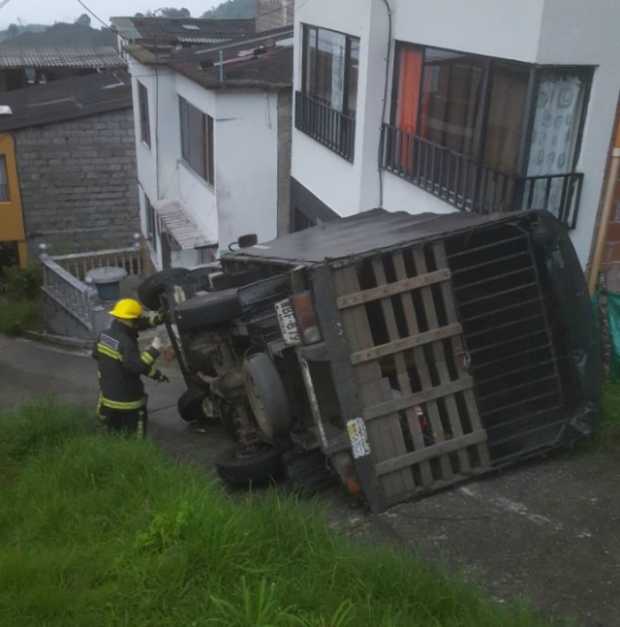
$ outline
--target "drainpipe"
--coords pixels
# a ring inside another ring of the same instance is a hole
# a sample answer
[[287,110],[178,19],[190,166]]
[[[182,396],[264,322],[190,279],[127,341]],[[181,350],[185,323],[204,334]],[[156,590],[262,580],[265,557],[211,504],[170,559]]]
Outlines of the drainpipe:
[[388,0],[382,0],[386,8],[388,19],[388,34],[384,90],[382,112],[380,123],[380,139],[378,153],[379,194],[379,208],[383,209],[384,201],[384,187],[383,158],[383,126],[387,110],[388,93],[389,83],[389,75],[392,45],[391,47],[393,26],[393,12]]
[[617,124],[614,146],[611,151],[609,174],[606,185],[604,200],[597,238],[588,283],[590,294],[593,295],[597,287],[600,270],[602,263],[613,206],[616,189],[620,175],[620,119]]

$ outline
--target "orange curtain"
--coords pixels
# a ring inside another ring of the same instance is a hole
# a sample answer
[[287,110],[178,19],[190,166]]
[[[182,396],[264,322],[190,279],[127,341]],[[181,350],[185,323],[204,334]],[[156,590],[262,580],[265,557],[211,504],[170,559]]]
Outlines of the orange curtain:
[[416,134],[419,100],[419,94],[422,71],[422,52],[418,49],[406,47],[400,49],[399,68],[398,113],[398,126],[403,131],[412,134]]
[[423,60],[421,50],[411,47],[401,47],[399,53],[399,68],[396,122],[399,130],[406,134],[401,135],[396,147],[397,155],[397,161],[399,168],[409,174],[413,174],[414,158],[414,144],[412,136],[416,134],[419,104],[420,86],[422,75]]

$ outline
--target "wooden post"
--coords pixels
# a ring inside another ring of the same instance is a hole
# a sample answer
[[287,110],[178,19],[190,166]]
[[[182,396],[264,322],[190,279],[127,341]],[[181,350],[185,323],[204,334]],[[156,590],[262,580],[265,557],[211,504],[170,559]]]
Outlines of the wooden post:
[[613,208],[616,191],[620,176],[620,117],[616,129],[614,144],[610,158],[609,173],[607,178],[603,205],[592,263],[589,276],[588,285],[590,293],[592,296],[597,289],[599,275],[605,249],[610,221]]

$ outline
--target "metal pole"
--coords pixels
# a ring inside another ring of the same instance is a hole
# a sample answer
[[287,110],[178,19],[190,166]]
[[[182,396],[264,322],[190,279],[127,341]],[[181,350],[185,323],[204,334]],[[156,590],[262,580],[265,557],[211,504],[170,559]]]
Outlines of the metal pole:
[[219,81],[222,82],[224,81],[224,54],[223,50],[219,50]]

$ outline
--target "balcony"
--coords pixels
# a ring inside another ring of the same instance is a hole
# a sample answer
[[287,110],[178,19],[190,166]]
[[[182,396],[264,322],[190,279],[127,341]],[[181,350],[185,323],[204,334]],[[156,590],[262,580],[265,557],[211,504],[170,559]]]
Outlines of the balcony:
[[322,102],[300,92],[296,92],[295,105],[295,125],[297,129],[311,137],[348,161],[353,162],[354,158],[355,134],[355,116],[346,115],[337,110],[333,109]]
[[382,141],[383,168],[399,176],[461,210],[475,213],[508,212],[530,209],[548,210],[571,229],[576,227],[584,174],[575,172],[523,177],[494,170],[477,161],[415,135],[406,133],[391,125],[384,125]]

